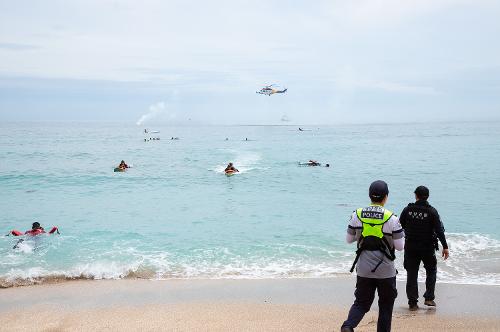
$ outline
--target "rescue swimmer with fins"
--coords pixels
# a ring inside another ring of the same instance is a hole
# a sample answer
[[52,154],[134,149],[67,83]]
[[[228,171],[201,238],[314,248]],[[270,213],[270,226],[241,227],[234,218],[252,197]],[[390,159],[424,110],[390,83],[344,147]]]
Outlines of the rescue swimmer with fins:
[[[300,162],[299,161],[299,166],[312,166],[312,167],[316,166],[320,166],[323,165],[319,162],[315,160],[309,160],[309,161],[304,163]],[[323,166],[326,167],[330,167],[330,165],[331,164],[327,163]]]

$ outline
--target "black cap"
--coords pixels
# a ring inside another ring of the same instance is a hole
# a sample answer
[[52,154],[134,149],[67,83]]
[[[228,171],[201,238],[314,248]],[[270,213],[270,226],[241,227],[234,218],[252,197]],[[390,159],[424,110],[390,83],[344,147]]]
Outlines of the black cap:
[[414,192],[417,196],[418,198],[427,199],[429,196],[429,190],[427,187],[423,186],[418,186],[415,190]]
[[377,198],[379,199],[384,197],[389,194],[389,191],[387,183],[381,180],[377,180],[370,185],[369,190],[369,194],[370,198]]
[[41,227],[39,226],[41,226],[39,222],[34,222],[32,225],[32,229],[37,229]]

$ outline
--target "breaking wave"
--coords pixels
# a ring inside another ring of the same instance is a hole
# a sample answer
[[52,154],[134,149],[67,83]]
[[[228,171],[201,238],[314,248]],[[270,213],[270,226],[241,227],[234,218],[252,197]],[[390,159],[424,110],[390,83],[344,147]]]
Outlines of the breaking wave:
[[[316,246],[277,244],[271,251],[276,254],[269,256],[258,254],[244,256],[232,252],[227,248],[198,249],[192,251],[192,256],[179,259],[170,253],[160,252],[146,254],[130,248],[125,251],[130,261],[122,262],[104,259],[86,263],[78,263],[68,269],[49,269],[40,265],[24,269],[12,267],[0,277],[0,287],[7,287],[85,279],[122,279],[126,278],[155,279],[224,279],[313,278],[333,277],[347,274],[354,255],[352,251],[338,250]],[[482,234],[462,234],[452,233],[447,235],[450,248],[450,258],[446,261],[438,260],[438,282],[468,284],[500,285],[500,241]],[[402,254],[398,254],[397,263],[399,272],[398,279],[404,280],[406,275],[402,265]],[[424,276],[422,267],[420,278],[423,280]]]

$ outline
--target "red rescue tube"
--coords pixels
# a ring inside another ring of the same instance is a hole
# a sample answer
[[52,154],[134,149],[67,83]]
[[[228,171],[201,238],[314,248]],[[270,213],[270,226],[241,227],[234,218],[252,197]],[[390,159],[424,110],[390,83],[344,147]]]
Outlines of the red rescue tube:
[[52,234],[57,232],[57,234],[59,234],[58,227],[54,226],[49,232],[49,234]]
[[25,234],[20,231],[16,230],[12,230],[11,233],[12,235],[17,236],[23,236],[21,235]]

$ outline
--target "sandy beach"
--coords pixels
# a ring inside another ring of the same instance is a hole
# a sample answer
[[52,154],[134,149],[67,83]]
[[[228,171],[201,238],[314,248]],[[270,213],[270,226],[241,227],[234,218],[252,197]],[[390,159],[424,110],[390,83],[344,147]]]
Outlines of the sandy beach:
[[[133,280],[73,281],[61,283],[2,289],[0,293],[0,331],[231,331],[337,331],[345,318],[351,302],[354,285],[353,276],[323,279],[222,280],[167,280],[163,281]],[[413,314],[407,310],[403,283],[398,283],[399,294],[394,310],[393,331],[500,331],[500,286],[486,286],[439,284],[437,288],[437,309],[421,309]],[[357,331],[376,331],[377,304],[361,323]]]

